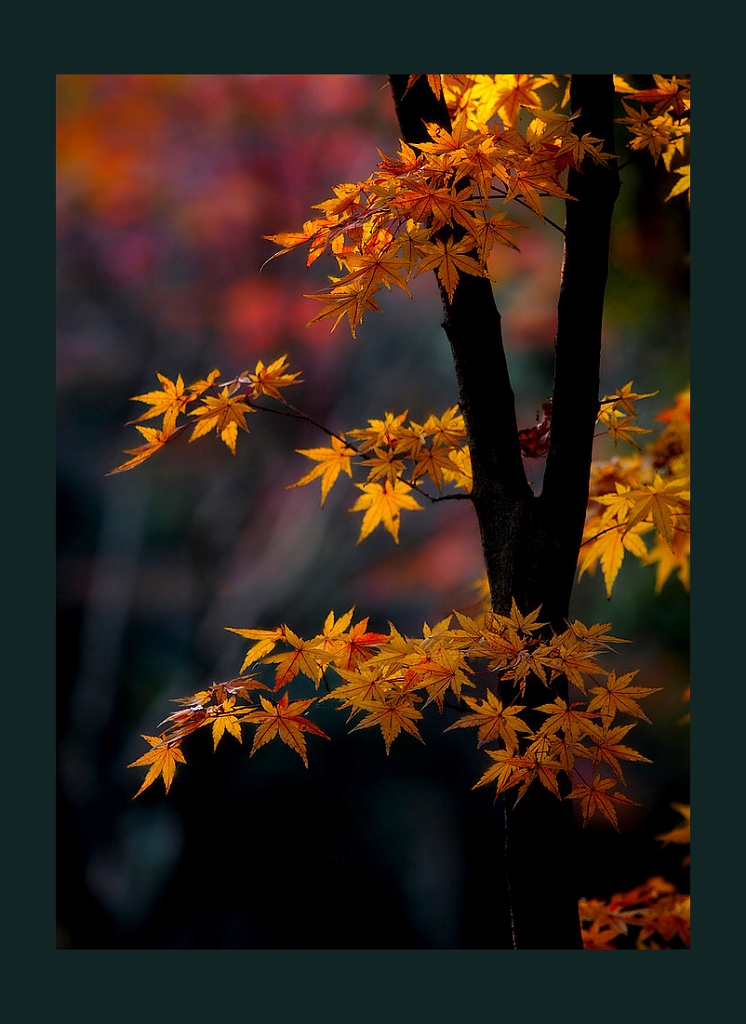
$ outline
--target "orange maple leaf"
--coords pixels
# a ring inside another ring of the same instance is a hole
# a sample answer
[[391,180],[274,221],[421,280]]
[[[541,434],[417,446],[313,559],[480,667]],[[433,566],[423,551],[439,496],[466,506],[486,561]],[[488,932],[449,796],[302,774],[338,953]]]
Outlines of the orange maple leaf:
[[464,701],[473,713],[464,715],[443,731],[449,731],[457,728],[478,727],[478,748],[490,742],[500,739],[504,742],[507,751],[512,754],[518,749],[519,741],[518,732],[530,733],[531,729],[524,720],[518,717],[526,706],[516,705],[505,707],[500,699],[491,691],[487,691],[487,700],[482,701],[464,696]]
[[618,742],[634,727],[635,723],[614,728],[606,728],[600,727],[591,722],[587,730],[590,743],[590,749],[580,749],[576,751],[577,756],[591,759],[594,769],[602,762],[608,764],[620,782],[624,782],[623,774],[619,762],[621,760],[651,763],[650,759],[646,758],[634,749]]
[[476,276],[488,276],[486,270],[474,259],[466,254],[474,249],[474,241],[469,236],[457,242],[451,237],[444,240],[437,239],[433,242],[423,243],[419,250],[423,253],[415,276],[427,270],[434,269],[448,296],[449,302],[452,301],[461,271]]
[[397,698],[387,701],[371,700],[358,702],[357,708],[367,712],[366,717],[350,731],[352,732],[373,726],[380,726],[388,755],[393,741],[403,729],[417,738],[420,742],[424,742],[413,720],[423,718],[422,713],[415,708],[407,695],[402,694]]
[[638,673],[638,669],[616,678],[616,670],[612,669],[608,676],[605,687],[593,687],[590,692],[597,695],[589,702],[588,712],[598,712],[604,718],[611,719],[619,712],[650,722],[636,701],[661,690],[663,688],[656,688],[634,687],[629,685]]
[[318,687],[325,666],[332,660],[332,653],[326,649],[324,644],[315,639],[305,640],[298,636],[287,626],[283,626],[282,640],[293,648],[288,652],[270,655],[264,658],[265,663],[277,663],[275,685],[275,690],[287,684],[300,672],[315,682]]
[[335,665],[345,670],[354,670],[360,663],[365,661],[369,658],[371,650],[377,648],[386,643],[388,637],[384,634],[367,630],[368,618],[366,617],[358,622],[346,633],[341,635],[336,639],[333,653]]
[[370,293],[359,280],[355,280],[350,283],[344,284],[337,284],[328,291],[317,293],[304,294],[304,298],[309,298],[324,302],[325,306],[321,313],[311,319],[309,325],[331,317],[336,317],[330,331],[334,331],[342,318],[346,315],[349,321],[352,337],[356,339],[356,329],[358,324],[362,322],[364,312],[369,309],[381,312],[380,308]]
[[309,732],[327,739],[331,738],[317,726],[303,716],[315,699],[313,698],[290,702],[286,692],[276,705],[260,695],[259,699],[263,709],[252,709],[243,716],[243,720],[258,725],[251,752],[252,756],[262,746],[276,737],[300,755],[307,769],[308,762],[304,732]]
[[640,806],[636,802],[619,793],[610,791],[617,783],[616,778],[605,778],[595,775],[591,783],[580,781],[569,794],[569,798],[580,800],[584,827],[596,812],[601,813],[619,832],[619,828],[614,803],[630,806]]
[[132,799],[136,798],[160,776],[163,777],[166,793],[168,793],[173,780],[177,763],[187,763],[181,749],[180,740],[173,742],[165,742],[162,736],[150,736],[143,734],[142,738],[152,746],[150,750],[126,767],[146,765],[150,766],[147,774],[142,784]]
[[475,789],[491,782],[497,782],[495,800],[504,791],[523,782],[530,776],[532,765],[527,759],[506,749],[485,751],[495,763],[485,771],[479,780],[471,789]]

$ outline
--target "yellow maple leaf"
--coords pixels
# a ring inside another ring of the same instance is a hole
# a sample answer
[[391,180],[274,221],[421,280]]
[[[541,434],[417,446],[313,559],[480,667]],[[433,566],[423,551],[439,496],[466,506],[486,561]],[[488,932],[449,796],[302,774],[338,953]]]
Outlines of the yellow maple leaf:
[[108,476],[129,470],[140,464],[158,451],[174,436],[173,432],[167,432],[153,428],[138,426],[135,428],[146,438],[146,444],[130,450],[125,450],[125,454],[133,455],[134,457],[106,474]]
[[168,435],[174,428],[178,417],[193,397],[185,388],[183,380],[179,373],[176,383],[158,372],[157,375],[163,389],[132,397],[130,401],[138,401],[148,404],[152,407],[131,423],[137,423],[163,414],[163,432]]
[[256,411],[243,401],[241,394],[232,394],[229,387],[224,386],[219,396],[208,396],[202,400],[201,407],[190,412],[191,416],[199,417],[190,438],[191,442],[215,429],[229,449],[235,456],[238,427],[248,433],[245,418],[246,414]]
[[[644,561],[649,554],[640,533],[650,529],[650,524],[640,523],[629,529],[626,523],[615,523],[602,529],[599,533],[583,542],[578,568],[578,579],[581,579],[586,571],[593,571],[596,565],[600,563],[606,589],[607,599],[611,597],[613,587],[622,565],[627,551]],[[625,513],[627,505],[623,506]]]
[[321,447],[309,449],[297,449],[296,451],[310,459],[315,460],[318,464],[294,484],[288,485],[289,490],[309,483],[320,476],[321,480],[321,506],[323,506],[330,490],[341,472],[345,472],[348,476],[352,477],[350,460],[357,452],[338,437],[331,437],[331,447]]
[[365,511],[358,540],[358,544],[370,534],[378,525],[382,525],[392,536],[397,544],[402,509],[421,510],[422,506],[410,495],[411,487],[399,480],[392,485],[385,479],[382,485],[375,483],[357,484],[363,493],[359,496],[356,502],[348,511]]
[[689,499],[688,482],[674,478],[663,478],[656,472],[652,484],[642,486],[633,490],[630,495],[637,500],[626,521],[626,530],[630,530],[636,523],[651,519],[656,529],[673,551],[674,529],[673,516],[685,516],[689,508]]
[[256,629],[245,629],[230,627],[225,627],[227,631],[233,632],[248,639],[256,640],[246,655],[240,671],[242,672],[253,663],[271,653],[284,636],[284,631],[281,626],[270,630]]
[[225,732],[228,732],[241,743],[242,739],[240,724],[239,719],[232,712],[236,702],[235,696],[230,696],[216,709],[213,717],[214,719],[212,725],[213,749],[216,750],[217,746]]
[[690,165],[688,164],[674,169],[673,173],[680,175],[679,179],[673,186],[665,198],[666,201],[680,194],[686,193],[688,200],[690,196]]
[[288,373],[289,367],[287,361],[287,356],[283,355],[266,367],[262,361],[258,361],[254,372],[242,375],[241,380],[247,380],[252,386],[253,398],[263,394],[283,402],[279,389],[303,382],[299,380],[300,372]]

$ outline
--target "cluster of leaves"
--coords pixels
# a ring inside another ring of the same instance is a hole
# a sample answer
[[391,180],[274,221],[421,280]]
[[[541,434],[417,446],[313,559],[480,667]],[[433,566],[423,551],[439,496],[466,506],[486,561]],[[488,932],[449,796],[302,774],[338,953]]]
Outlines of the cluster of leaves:
[[[166,444],[175,440],[191,426],[190,443],[214,431],[235,455],[239,428],[249,434],[246,416],[261,407],[254,404],[256,399],[265,396],[284,402],[280,389],[299,382],[299,373],[289,373],[286,357],[282,356],[266,367],[260,359],[254,372],[246,371],[233,380],[223,383],[218,383],[219,369],[213,369],[206,378],[185,386],[180,373],[175,382],[158,372],[161,389],[133,397],[131,401],[140,401],[151,407],[133,422],[145,440],[145,444],[124,453],[134,456],[107,474],[112,475],[134,468],[152,456]],[[140,422],[161,416],[162,420],[160,428],[139,426]],[[186,417],[195,417],[191,422]]]
[[[341,276],[330,276],[330,286],[307,297],[323,302],[323,309],[311,322],[333,319],[332,331],[346,315],[353,337],[367,309],[380,310],[375,297],[380,288],[398,288],[410,294],[408,280],[428,270],[434,270],[450,301],[462,273],[490,278],[488,260],[495,243],[517,248],[513,232],[524,226],[509,220],[498,206],[514,201],[545,220],[544,202],[549,198],[572,199],[563,185],[563,174],[569,167],[580,171],[587,160],[607,164],[613,155],[603,152],[601,139],[574,133],[573,123],[580,112],[568,110],[569,81],[553,75],[426,75],[432,91],[446,102],[451,122],[451,132],[432,122],[426,125],[430,141],[413,145],[402,142],[396,159],[385,155],[367,180],[335,186],[334,197],[314,206],[324,215],[305,222],[301,231],[265,236],[281,247],[275,257],[307,244],[309,266],[328,250],[336,260]],[[628,116],[619,120],[631,131],[630,149],[648,151],[670,170],[675,156],[683,159],[688,138],[689,98],[688,79],[655,75],[656,88],[638,92],[620,76],[615,76],[616,88],[640,106],[623,103]],[[668,198],[688,190],[688,161],[675,170],[681,176]]]
[[[299,487],[320,479],[322,507],[341,473],[353,478],[353,468],[364,477],[356,486],[361,492],[349,512],[363,512],[358,544],[380,525],[398,542],[402,510],[422,510],[417,494],[432,502],[468,497],[472,486],[470,455],[463,418],[456,405],[419,423],[402,414],[386,412],[383,419],[369,419],[367,427],[335,433],[287,401],[282,390],[300,381],[300,372],[290,373],[286,355],[265,366],[260,359],[253,373],[248,371],[225,383],[219,382],[216,368],[205,378],[186,387],[180,375],[175,382],[158,373],[161,389],[132,398],[151,407],[133,422],[147,443],[126,453],[133,457],[111,472],[116,474],[136,467],[191,427],[190,442],[214,431],[235,455],[239,428],[247,433],[246,416],[260,410],[285,413],[308,421],[329,435],[330,445],[296,450],[316,464],[291,487]],[[627,552],[656,567],[658,591],[673,571],[688,586],[689,544],[689,390],[678,396],[674,405],[657,415],[665,426],[661,434],[641,451],[634,438],[650,432],[638,426],[635,402],[652,396],[633,392],[633,381],[602,400],[597,424],[617,444],[623,440],[638,449],[633,455],[594,462],[590,486],[590,499],[579,565],[579,577],[600,565],[609,597]],[[521,448],[526,457],[545,457],[551,429],[551,403],[544,402],[534,426],[518,431]],[[139,426],[142,420],[163,416],[161,428]],[[258,398],[273,398],[279,407],[271,408],[257,403]],[[643,535],[653,532],[653,544],[648,548]]]
[[[257,665],[274,666],[274,695],[300,675],[329,691],[320,700],[335,700],[357,723],[352,730],[380,727],[387,753],[402,730],[421,740],[417,724],[429,705],[461,712],[449,729],[477,727],[477,742],[493,761],[473,788],[495,783],[495,797],[518,785],[518,799],[536,781],[560,797],[559,774],[575,783],[568,797],[579,801],[584,823],[599,812],[617,828],[615,805],[633,803],[615,788],[624,782],[621,762],[649,760],[623,741],[639,719],[648,721],[638,702],[658,689],[633,685],[636,671],[620,675],[603,667],[597,659],[622,640],[606,633],[609,623],[589,628],[576,621],[560,634],[547,633],[545,623],[538,621],[539,609],[523,615],[514,603],[509,617],[487,611],[475,619],[457,611],[432,627],[425,624],[421,638],[404,636],[390,623],[388,634],[369,631],[367,617],[352,625],[353,609],[336,619],[331,611],[320,634],[306,641],[285,625],[267,630],[228,627],[251,642],[239,677],[179,701],[184,707],[165,720],[166,729],[157,737],[145,736],[152,748],[131,766],[149,765],[149,772],[138,794],[162,774],[168,790],[177,761],[183,762],[182,741],[190,733],[209,725],[216,745],[226,731],[240,740],[242,724],[258,725],[251,754],[271,738],[279,738],[307,761],[303,731],[326,735],[304,716],[317,698],[290,702],[287,691],[276,702],[260,693],[255,705],[253,691],[270,689],[256,677]],[[538,679],[547,688],[547,701],[537,709],[544,718],[539,725],[529,724],[521,701],[530,679]],[[481,699],[463,694],[479,674],[488,681]],[[574,699],[563,700],[554,684],[560,676],[570,681]],[[501,687],[508,683],[513,695],[508,701],[501,696]],[[620,725],[619,715],[636,720]]]
[[[656,591],[660,589],[674,571],[685,586],[689,587],[690,519],[690,397],[688,389],[677,396],[674,405],[658,414],[657,419],[665,425],[661,433],[642,450],[631,455],[593,463],[590,484],[590,497],[579,564],[579,577],[600,565],[609,597],[627,552],[656,567]],[[633,435],[644,431],[634,425],[636,420],[635,400],[651,396],[634,394],[631,382],[602,403],[599,418],[615,442],[623,438],[636,446]],[[652,530],[652,545],[647,547],[645,537]]]
[[[446,99],[451,118],[451,132],[434,123],[426,124],[430,141],[412,146],[402,142],[396,158],[384,156],[367,180],[337,185],[332,198],[316,206],[324,215],[306,222],[301,232],[286,232],[266,237],[282,247],[276,256],[308,244],[307,266],[328,250],[335,258],[343,275],[330,278],[330,287],[309,297],[323,301],[324,307],[312,322],[329,318],[336,324],[347,315],[353,336],[367,309],[379,310],[375,296],[381,287],[397,287],[409,294],[408,280],[430,269],[435,271],[450,300],[462,273],[490,277],[486,262],[495,243],[517,248],[513,234],[520,226],[494,205],[514,200],[544,218],[543,200],[549,197],[570,198],[559,178],[567,167],[579,168],[586,156],[600,163],[610,160],[598,139],[573,133],[573,115],[557,111],[564,89],[556,75],[445,75],[428,77],[433,88]],[[541,100],[537,90],[551,89],[558,98],[550,110]],[[520,118],[522,107],[531,112],[527,124]]]
[[[616,950],[620,939],[629,945],[632,936],[637,949],[690,948],[690,895],[679,893],[673,884],[659,875],[627,892],[615,894],[608,900],[581,899],[579,905],[584,949]],[[674,804],[682,819],[681,823],[668,832],[656,837],[664,843],[672,842],[689,845],[690,839],[690,809],[688,805]]]
[[[560,774],[573,781],[570,798],[580,801],[584,822],[598,812],[617,827],[614,805],[632,802],[614,787],[624,782],[620,762],[648,760],[623,741],[636,722],[619,724],[618,715],[647,720],[637,701],[656,690],[632,685],[635,671],[618,677],[596,660],[618,639],[605,634],[609,624],[586,627],[576,622],[560,635],[547,635],[537,609],[526,616],[515,605],[509,618],[485,610],[477,619],[456,612],[416,638],[402,636],[391,623],[388,635],[368,631],[366,618],[352,625],[352,610],[337,619],[331,611],[320,634],[306,641],[285,625],[272,629],[233,629],[253,643],[241,667],[242,676],[182,700],[183,709],[166,718],[161,734],[144,737],[152,749],[132,764],[149,768],[138,794],[161,775],[168,790],[178,763],[185,763],[181,743],[189,733],[210,725],[215,745],[226,731],[240,740],[242,724],[258,726],[251,754],[275,736],[293,748],[307,765],[304,731],[325,736],[305,715],[316,698],[291,701],[286,693],[276,702],[255,690],[268,689],[253,673],[255,664],[275,665],[274,693],[301,675],[329,689],[330,669],[340,681],[322,700],[334,699],[360,720],[354,729],[380,726],[387,751],[402,729],[420,739],[417,723],[427,705],[468,710],[449,729],[475,727],[493,762],[475,786],[495,783],[495,797],[517,785],[519,798],[535,780],[560,797]],[[675,565],[687,584],[688,532],[689,410],[688,391],[658,417],[665,425],[661,435],[635,456],[594,464],[584,547],[579,564],[580,575],[600,565],[610,594],[626,550],[658,567],[659,587]],[[342,435],[315,424],[331,436],[331,446],[298,450],[316,465],[291,487],[321,479],[321,504],[342,472],[351,477],[353,465],[367,474],[351,512],[364,512],[359,542],[381,524],[397,542],[402,509],[421,509],[413,490],[435,501],[459,495],[440,493],[448,484],[468,496],[472,482],[463,420],[455,406],[421,424],[392,413]],[[286,400],[281,390],[299,380],[284,356],[222,384],[217,370],[189,387],[159,375],[162,389],[135,397],[151,407],[135,422],[162,415],[162,428],[115,473],[135,467],[192,424],[178,417],[195,417],[190,441],[214,430],[235,454],[238,429],[246,430],[245,415],[267,407],[256,403],[261,397],[274,399],[285,413],[311,420]],[[613,440],[636,444],[637,401],[651,396],[636,393],[630,382],[602,402],[598,423]],[[551,405],[544,403],[535,426],[520,432],[524,455],[544,455],[551,427]],[[531,678],[548,688],[547,701],[538,708],[544,721],[529,724],[520,701]],[[480,699],[461,692],[472,687],[479,662],[490,679]],[[554,688],[557,677],[566,678],[574,691],[568,704]],[[640,534],[655,531],[655,544],[648,550]],[[510,683],[513,695],[506,701],[500,688]]]
[[623,76],[614,76],[615,90],[627,97],[622,103],[627,116],[618,120],[627,127],[632,137],[628,145],[632,151],[647,151],[657,163],[660,158],[667,170],[679,176],[678,180],[667,195],[666,200],[683,193],[690,199],[690,173],[689,150],[690,128],[690,93],[689,76],[671,76],[653,75],[654,87],[638,90],[627,82]]

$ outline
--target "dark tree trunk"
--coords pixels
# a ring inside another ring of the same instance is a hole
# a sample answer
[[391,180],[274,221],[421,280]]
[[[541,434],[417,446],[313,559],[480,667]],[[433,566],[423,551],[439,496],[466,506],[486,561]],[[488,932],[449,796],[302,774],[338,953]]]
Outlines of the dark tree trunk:
[[[442,289],[445,332],[450,342],[471,455],[473,476],[472,500],[479,524],[493,610],[507,615],[513,598],[524,613],[542,605],[542,619],[558,632],[565,628],[587,504],[593,436],[598,408],[602,318],[611,218],[618,189],[617,169],[591,164],[582,174],[570,171],[567,190],[576,200],[566,202],[565,246],[558,310],[550,442],[541,496],[535,497],[527,481],[520,452],[514,398],[504,351],[499,314],[489,280],[462,274],[451,302]],[[506,836],[505,865],[510,898],[514,949],[582,949],[577,903],[572,807],[569,801],[559,801],[537,782],[516,805],[512,793],[505,796]],[[407,90],[409,75],[391,75],[390,81],[403,140],[411,144],[428,140],[425,121],[451,129],[446,105],[435,97],[423,75]],[[582,111],[574,131],[603,139],[605,152],[614,153],[612,75],[573,75],[570,96],[572,112]],[[547,690],[536,680],[521,701],[533,707],[547,700]]]

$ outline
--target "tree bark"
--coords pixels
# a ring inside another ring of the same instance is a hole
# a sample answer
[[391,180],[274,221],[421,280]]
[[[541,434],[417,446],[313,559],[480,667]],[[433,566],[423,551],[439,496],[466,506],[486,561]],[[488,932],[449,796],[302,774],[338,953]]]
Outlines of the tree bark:
[[[493,609],[507,615],[513,598],[524,613],[542,605],[542,617],[557,632],[565,628],[586,512],[594,430],[598,409],[602,319],[612,211],[619,187],[617,169],[593,164],[582,172],[569,171],[567,190],[575,198],[566,202],[565,246],[558,309],[550,441],[542,493],[536,498],[527,482],[520,452],[514,397],[506,363],[499,315],[489,280],[462,274],[451,302],[441,287],[445,317],[443,325],[451,346],[472,463],[473,487],[471,496],[479,524]],[[572,807],[568,800],[559,801],[537,782],[516,805],[512,790],[504,799],[506,826],[505,866],[511,906],[513,946],[519,949],[581,949],[582,944],[578,914]],[[611,75],[578,75],[571,78],[571,111],[581,111],[574,131],[603,139],[605,152],[613,153],[613,83]],[[407,90],[408,75],[391,75],[390,82],[403,139],[410,144],[428,140],[425,122],[435,122],[448,130],[451,126],[445,103],[434,96],[423,75]],[[534,707],[547,700],[546,687],[534,680],[520,701]]]

